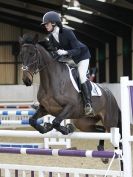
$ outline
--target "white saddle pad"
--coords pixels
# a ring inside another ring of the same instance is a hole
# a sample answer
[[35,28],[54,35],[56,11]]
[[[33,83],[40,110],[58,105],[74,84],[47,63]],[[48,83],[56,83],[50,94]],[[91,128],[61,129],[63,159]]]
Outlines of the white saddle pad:
[[[94,96],[101,96],[102,94],[101,90],[100,89],[95,83],[91,82],[92,88],[91,95]],[[69,73],[71,81],[73,85],[77,92],[81,92],[78,87],[78,86],[73,77],[70,67],[66,64],[69,70]]]
[[93,82],[90,81],[92,86],[92,88],[91,95],[94,96],[101,96],[102,94],[101,90],[98,86],[98,85]]

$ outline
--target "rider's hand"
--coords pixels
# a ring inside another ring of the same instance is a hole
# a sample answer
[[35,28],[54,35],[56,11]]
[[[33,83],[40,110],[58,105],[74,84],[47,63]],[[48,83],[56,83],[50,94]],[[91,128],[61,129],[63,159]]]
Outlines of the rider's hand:
[[60,49],[58,50],[57,51],[58,55],[61,55],[59,56],[63,55],[67,55],[69,53],[65,50]]

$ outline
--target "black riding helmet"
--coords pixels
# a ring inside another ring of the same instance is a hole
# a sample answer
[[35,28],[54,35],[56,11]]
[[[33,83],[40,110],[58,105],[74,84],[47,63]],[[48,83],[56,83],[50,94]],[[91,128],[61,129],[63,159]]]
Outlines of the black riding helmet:
[[61,19],[58,13],[54,11],[50,11],[46,13],[43,17],[43,19],[41,25],[44,25],[50,22],[57,25],[57,26],[62,27]]

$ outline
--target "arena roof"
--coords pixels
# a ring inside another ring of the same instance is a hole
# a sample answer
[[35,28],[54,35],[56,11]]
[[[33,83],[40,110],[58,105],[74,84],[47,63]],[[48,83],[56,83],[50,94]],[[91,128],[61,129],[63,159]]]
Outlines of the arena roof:
[[19,0],[10,0],[6,1],[4,0],[0,0],[0,21],[5,23],[29,29],[39,32],[43,32],[40,26],[41,21],[44,13],[48,11],[52,10],[56,11],[60,13],[64,24],[74,29],[76,33],[83,41],[91,43],[92,47],[97,47],[105,43],[110,41],[117,36],[124,37],[129,34],[130,30],[133,25],[133,1],[131,0],[77,0]]

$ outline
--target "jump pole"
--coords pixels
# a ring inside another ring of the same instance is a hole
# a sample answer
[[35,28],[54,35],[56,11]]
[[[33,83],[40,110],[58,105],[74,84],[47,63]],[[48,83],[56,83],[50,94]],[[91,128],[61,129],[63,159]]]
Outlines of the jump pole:
[[110,140],[114,147],[119,147],[120,136],[119,132],[119,128],[111,128],[111,133],[92,133],[80,132],[76,132],[66,135],[64,135],[59,132],[51,132],[53,131],[43,134],[42,134],[37,131],[25,131],[17,130],[19,131],[13,130],[0,130],[0,136],[5,137],[3,136],[12,137],[19,137],[34,138],[32,137],[37,138],[62,138],[79,139],[83,139],[88,140],[86,139],[97,140],[95,139],[99,140],[102,139],[106,140]]
[[133,138],[131,138],[130,125],[130,101],[129,86],[133,85],[133,81],[129,81],[128,77],[121,77],[120,84],[121,82],[121,104],[122,120],[122,137],[123,153],[123,160],[124,166],[123,164],[124,170],[124,177],[132,177],[132,161],[131,156],[132,158],[131,149],[131,141]]
[[0,109],[25,109],[32,108],[30,105],[0,105]]
[[39,148],[41,149],[35,148],[19,148],[15,147],[17,148],[9,147],[1,147],[0,149],[0,153],[4,153],[19,154],[27,154],[38,155],[55,156],[62,156],[79,157],[85,157],[102,158],[112,158],[114,157],[115,159],[119,158],[120,154],[121,156],[121,151],[119,150],[113,151],[115,152],[111,151],[104,151],[88,150],[72,150],[66,149],[68,150],[64,149],[47,149]]
[[[8,124],[13,125],[29,125],[29,119],[24,119],[20,120],[0,120],[0,125],[8,125],[6,124],[10,125]],[[44,118],[41,118],[37,120],[37,124],[41,124],[44,123]]]
[[34,115],[36,111],[34,110],[9,110],[3,111],[5,110],[0,110],[0,115],[4,116],[17,115],[15,116],[24,115]]

